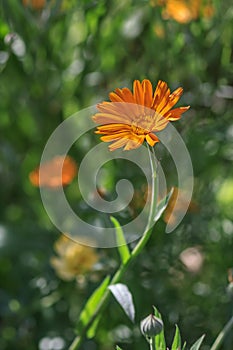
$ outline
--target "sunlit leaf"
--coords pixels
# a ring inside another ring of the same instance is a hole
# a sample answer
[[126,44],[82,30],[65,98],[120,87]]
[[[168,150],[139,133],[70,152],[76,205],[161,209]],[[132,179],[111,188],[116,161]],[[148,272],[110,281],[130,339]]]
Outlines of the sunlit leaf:
[[179,329],[177,325],[176,324],[176,329],[175,334],[172,345],[171,350],[180,350],[181,348],[181,338]]
[[199,350],[202,343],[204,339],[205,335],[202,335],[192,346],[190,349],[191,350]]
[[116,299],[132,322],[134,322],[135,316],[135,310],[132,295],[129,290],[127,286],[123,284],[119,283],[118,284],[112,285],[111,285],[108,287]]
[[117,246],[121,259],[122,263],[124,264],[129,260],[130,256],[130,252],[127,245],[124,235],[124,233],[119,222],[118,223],[117,219],[111,216],[111,218],[110,218],[115,227],[116,233],[116,238]]

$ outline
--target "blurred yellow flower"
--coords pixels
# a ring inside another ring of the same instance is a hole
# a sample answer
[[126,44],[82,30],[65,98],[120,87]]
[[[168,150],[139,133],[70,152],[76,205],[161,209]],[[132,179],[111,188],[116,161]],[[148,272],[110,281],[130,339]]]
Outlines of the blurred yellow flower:
[[53,256],[50,261],[51,265],[55,270],[57,275],[62,279],[68,281],[72,280],[77,277],[86,273],[92,269],[94,265],[99,259],[99,257],[94,248],[78,244],[70,239],[64,235],[55,242],[54,248],[58,256]]

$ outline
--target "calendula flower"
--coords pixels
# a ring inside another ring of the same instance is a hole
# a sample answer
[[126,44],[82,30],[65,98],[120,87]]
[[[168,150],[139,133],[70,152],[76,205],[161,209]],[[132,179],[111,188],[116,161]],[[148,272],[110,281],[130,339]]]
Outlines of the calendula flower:
[[51,265],[55,270],[58,276],[62,279],[68,281],[86,273],[92,269],[94,265],[99,259],[99,258],[94,248],[86,246],[81,245],[73,241],[64,235],[57,240],[54,246],[57,256],[52,257],[50,261]]
[[[71,183],[77,173],[77,166],[74,160],[69,156],[63,157],[65,156],[58,156],[41,165],[29,174],[30,181],[33,185],[38,187],[40,186],[57,189],[63,185],[67,185]],[[62,172],[60,171],[62,167]]]
[[159,140],[155,133],[161,131],[167,126],[168,122],[178,120],[184,112],[188,110],[189,106],[171,109],[178,101],[184,90],[180,87],[172,93],[165,82],[160,80],[154,92],[151,82],[146,79],[141,82],[135,79],[133,86],[133,93],[127,88],[117,89],[109,94],[110,102],[105,101],[97,105],[98,112],[93,116],[93,120],[102,125],[97,127],[96,134],[102,134],[101,140],[105,142],[114,142],[109,146],[110,152],[124,146],[124,150],[129,150],[137,148],[145,141],[151,146],[154,146]]
[[163,17],[166,18],[171,18],[180,23],[185,24],[183,23],[188,23],[198,17],[201,3],[201,0],[188,0],[184,1],[180,0],[167,0],[166,3],[165,8],[163,12]]

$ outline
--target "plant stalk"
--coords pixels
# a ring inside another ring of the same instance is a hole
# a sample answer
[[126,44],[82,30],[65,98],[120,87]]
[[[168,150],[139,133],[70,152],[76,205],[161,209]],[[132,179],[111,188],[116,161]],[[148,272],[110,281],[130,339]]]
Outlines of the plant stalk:
[[[154,151],[153,147],[147,146],[148,150],[150,163],[152,180],[151,195],[151,203],[149,215],[147,224],[142,236],[135,247],[131,253],[129,260],[125,264],[121,264],[117,271],[115,273],[110,283],[112,285],[118,283],[121,279],[128,267],[140,253],[146,244],[149,239],[151,235],[154,222],[155,211],[156,207],[156,160]],[[95,320],[98,315],[102,313],[107,306],[111,293],[109,289],[106,289],[101,301],[98,306],[95,312],[92,316],[87,324],[82,330],[79,335],[75,338],[71,345],[70,344],[69,350],[78,350],[85,339],[87,331]]]

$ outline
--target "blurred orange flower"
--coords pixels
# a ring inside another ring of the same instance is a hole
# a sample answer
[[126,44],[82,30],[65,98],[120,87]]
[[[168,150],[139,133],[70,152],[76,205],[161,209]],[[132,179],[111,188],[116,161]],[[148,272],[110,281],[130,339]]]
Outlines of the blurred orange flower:
[[154,93],[152,85],[150,81],[146,79],[141,82],[135,79],[133,86],[133,93],[127,88],[117,89],[109,94],[110,102],[105,101],[97,105],[98,112],[93,117],[93,121],[102,125],[97,127],[96,134],[103,134],[101,140],[105,142],[113,142],[109,147],[110,151],[123,147],[125,151],[140,147],[145,140],[150,146],[154,146],[159,140],[155,133],[162,130],[167,126],[168,122],[178,120],[184,112],[188,110],[190,106],[171,109],[178,102],[184,90],[180,87],[172,93],[165,82],[160,80],[158,83]]
[[211,0],[159,0],[155,0],[152,4],[152,6],[163,6],[162,15],[164,19],[173,19],[178,22],[182,24],[188,23],[196,19],[201,15],[205,18],[209,18],[213,16],[215,9],[214,11],[213,1]]
[[[45,163],[41,165],[29,174],[29,177],[31,184],[37,187],[42,186],[52,188],[58,188],[63,185],[67,185],[71,183],[77,173],[77,166],[74,160],[69,156],[63,157],[65,156],[56,156],[56,157]],[[62,169],[62,175],[61,172],[61,167]]]
[[51,265],[55,270],[58,276],[62,279],[68,281],[86,273],[92,269],[94,265],[99,259],[99,257],[94,248],[86,246],[81,245],[73,241],[64,235],[62,235],[55,243],[54,248],[58,256],[53,256],[50,261]]
[[197,18],[198,17],[201,1],[202,0],[191,0],[187,1],[177,0],[167,0],[166,3],[165,8],[163,12],[163,17],[166,18],[171,18],[180,23],[187,23]]
[[[163,218],[166,223],[170,222],[170,224],[175,224],[180,214],[181,213],[188,208],[189,211],[193,211],[194,212],[198,210],[198,208],[197,204],[192,201],[190,202],[192,203],[187,203],[187,199],[186,199],[185,195],[182,195],[182,190],[176,187],[174,187],[172,195],[170,199],[167,207],[164,213]],[[175,208],[175,206],[177,198],[179,191],[181,195],[181,197]]]
[[23,5],[25,6],[29,6],[35,9],[36,10],[40,10],[44,8],[46,4],[46,0],[22,0]]

